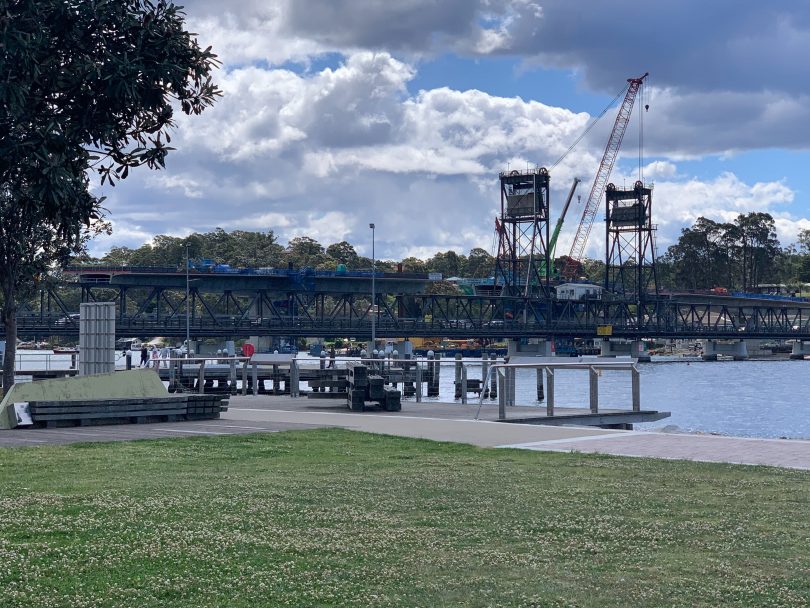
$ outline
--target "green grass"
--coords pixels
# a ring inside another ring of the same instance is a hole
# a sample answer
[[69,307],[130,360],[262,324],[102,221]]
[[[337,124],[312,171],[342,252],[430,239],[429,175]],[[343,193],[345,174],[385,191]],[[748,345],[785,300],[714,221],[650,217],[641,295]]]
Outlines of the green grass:
[[338,606],[805,606],[810,598],[810,473],[764,468],[479,448],[333,430],[273,434],[62,446],[0,451],[0,607]]

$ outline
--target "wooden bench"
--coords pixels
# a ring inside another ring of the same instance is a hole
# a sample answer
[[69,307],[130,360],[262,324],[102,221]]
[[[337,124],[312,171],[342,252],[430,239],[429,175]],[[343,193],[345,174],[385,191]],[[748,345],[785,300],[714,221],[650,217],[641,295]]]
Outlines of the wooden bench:
[[32,401],[28,404],[34,426],[45,427],[126,423],[164,422],[168,421],[210,419],[219,418],[221,411],[227,411],[228,402],[219,395],[169,395],[165,397],[117,398],[70,400]]

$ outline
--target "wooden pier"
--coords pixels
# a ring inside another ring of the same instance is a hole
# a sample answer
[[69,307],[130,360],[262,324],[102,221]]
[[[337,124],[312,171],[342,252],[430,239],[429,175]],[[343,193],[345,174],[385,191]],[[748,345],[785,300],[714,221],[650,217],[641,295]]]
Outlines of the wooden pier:
[[[487,358],[480,360],[451,360],[373,359],[362,360],[370,375],[379,379],[386,391],[396,391],[404,397],[412,397],[416,403],[429,410],[439,406],[433,399],[439,398],[439,378],[442,367],[452,367],[454,400],[468,406],[471,394],[479,411],[497,411],[495,421],[528,424],[577,425],[629,429],[635,424],[660,420],[669,416],[669,412],[641,409],[639,375],[635,365],[628,362],[547,360],[530,363],[508,364]],[[307,397],[307,401],[317,400],[322,408],[335,403],[359,411],[364,410],[352,401],[352,380],[350,372],[359,362],[321,360],[300,360],[284,355],[257,355],[251,359],[239,358],[203,360],[183,359],[170,362],[171,366],[156,369],[162,380],[169,383],[169,392],[184,392]],[[554,374],[564,370],[580,370],[589,372],[589,391],[583,395],[583,408],[555,408]],[[603,372],[625,371],[631,373],[632,387],[625,408],[619,404],[599,404],[598,377]],[[517,368],[537,369],[537,399],[545,402],[545,407],[522,407],[515,403],[515,372]],[[481,366],[482,378],[469,378],[467,366],[472,363]],[[306,384],[309,390],[300,390],[301,384]]]
[[[363,401],[370,406],[392,400],[385,408],[396,412],[395,398],[410,399],[428,409],[437,408],[440,395],[440,374],[452,374],[452,396],[458,406],[476,404],[478,411],[491,411],[490,404],[497,406],[497,421],[526,424],[598,426],[608,428],[631,428],[634,424],[660,420],[670,413],[641,408],[638,370],[633,363],[601,360],[585,361],[554,358],[515,364],[487,356],[477,359],[456,359],[376,357],[361,360],[297,359],[293,355],[273,354],[257,354],[250,358],[220,356],[160,359],[153,370],[168,387],[169,393],[182,393],[253,396],[268,395],[297,398],[303,396],[324,406],[334,403],[363,412],[348,370],[360,364],[374,380],[373,398],[371,388]],[[555,408],[555,374],[564,370],[583,370],[589,373],[589,390],[582,397],[582,408]],[[599,375],[604,371],[625,371],[631,373],[632,387],[626,403],[601,404],[599,397]],[[537,398],[546,407],[522,407],[515,402],[516,368],[536,368]],[[37,379],[77,374],[75,369],[28,372]],[[480,377],[469,377],[470,364],[480,371]]]

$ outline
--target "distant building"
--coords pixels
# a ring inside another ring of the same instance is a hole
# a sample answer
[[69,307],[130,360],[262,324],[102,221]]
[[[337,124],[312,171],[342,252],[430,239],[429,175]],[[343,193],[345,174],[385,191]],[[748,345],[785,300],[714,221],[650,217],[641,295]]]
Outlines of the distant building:
[[601,299],[604,288],[601,286],[589,283],[566,283],[556,286],[557,300],[573,300],[596,299]]
[[785,284],[774,284],[762,283],[752,288],[751,292],[756,293],[770,295],[792,295],[792,293]]

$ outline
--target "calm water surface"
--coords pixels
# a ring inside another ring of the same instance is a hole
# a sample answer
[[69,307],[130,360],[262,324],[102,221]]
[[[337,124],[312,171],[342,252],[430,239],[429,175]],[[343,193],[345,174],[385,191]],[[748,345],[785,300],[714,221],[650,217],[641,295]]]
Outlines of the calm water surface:
[[[637,429],[661,429],[668,426],[672,430],[755,437],[784,437],[810,439],[810,361],[769,360],[765,361],[673,362],[656,362],[639,364],[642,408],[671,412],[671,416],[658,422],[635,425]],[[556,371],[555,382],[555,404],[559,407],[588,407],[589,389],[587,371]],[[604,371],[599,380],[600,407],[630,409],[631,399],[630,373]],[[516,403],[520,405],[545,405],[536,400],[536,374],[534,370],[517,370]],[[442,378],[442,395],[452,395],[452,370],[447,368]],[[480,365],[468,373],[473,378],[480,378]]]

